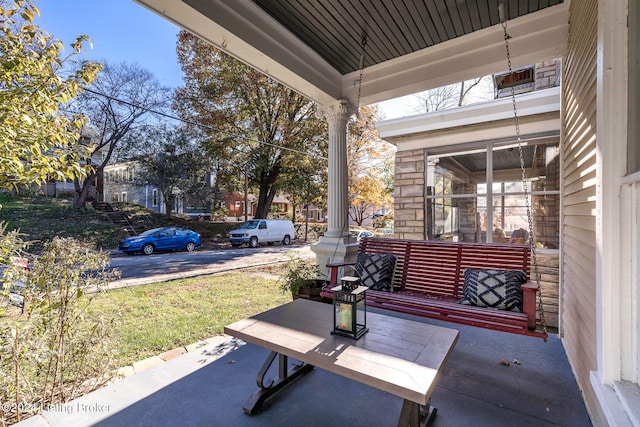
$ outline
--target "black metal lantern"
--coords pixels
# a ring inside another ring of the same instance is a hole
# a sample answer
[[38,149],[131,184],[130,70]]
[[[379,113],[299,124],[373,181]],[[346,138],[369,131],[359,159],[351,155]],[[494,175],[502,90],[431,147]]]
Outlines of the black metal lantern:
[[360,286],[360,279],[356,277],[346,276],[341,279],[341,285],[332,288],[333,292],[334,313],[333,326],[333,334],[339,335],[355,339],[358,339],[365,334],[369,330],[366,326],[366,290],[369,288],[365,286]]

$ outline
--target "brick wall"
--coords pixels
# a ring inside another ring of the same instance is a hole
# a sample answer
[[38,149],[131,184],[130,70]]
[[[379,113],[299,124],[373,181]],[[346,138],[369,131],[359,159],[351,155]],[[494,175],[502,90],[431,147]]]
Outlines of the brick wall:
[[560,61],[552,60],[545,61],[536,64],[535,74],[535,90],[536,90],[559,86],[560,84]]
[[423,149],[403,151],[397,151],[395,161],[394,226],[394,237],[406,239],[425,239],[425,224],[424,220],[425,208],[424,190],[425,186],[425,158]]

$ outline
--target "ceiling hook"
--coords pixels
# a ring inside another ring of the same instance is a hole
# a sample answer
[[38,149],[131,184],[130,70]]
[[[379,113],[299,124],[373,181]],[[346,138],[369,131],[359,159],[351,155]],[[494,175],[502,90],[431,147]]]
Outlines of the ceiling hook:
[[505,6],[504,0],[500,0],[498,4],[499,19],[501,23],[503,23],[507,21],[506,15]]

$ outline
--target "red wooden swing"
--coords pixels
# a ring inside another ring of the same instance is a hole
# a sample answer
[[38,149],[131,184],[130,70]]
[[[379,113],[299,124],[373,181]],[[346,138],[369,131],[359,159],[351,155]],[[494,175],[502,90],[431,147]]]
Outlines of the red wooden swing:
[[[423,241],[381,238],[362,238],[358,252],[372,254],[393,254],[396,258],[396,265],[392,280],[393,292],[387,292],[371,290],[367,291],[367,305],[461,324],[547,339],[548,335],[546,330],[535,247],[536,243],[527,183],[527,179],[514,92],[512,87],[511,95],[514,109],[514,117],[524,192],[524,196],[527,201],[527,213],[530,239],[528,245]],[[464,271],[469,268],[512,270],[520,270],[525,272],[529,281],[521,287],[523,294],[523,312],[498,310],[491,308],[461,305]],[[331,288],[337,285],[340,268],[355,263],[327,264],[330,271],[330,284],[322,292],[323,297],[333,298]],[[503,2],[499,2],[499,10],[503,28],[509,71],[513,73],[509,49],[509,40]],[[533,278],[529,273],[533,263]]]

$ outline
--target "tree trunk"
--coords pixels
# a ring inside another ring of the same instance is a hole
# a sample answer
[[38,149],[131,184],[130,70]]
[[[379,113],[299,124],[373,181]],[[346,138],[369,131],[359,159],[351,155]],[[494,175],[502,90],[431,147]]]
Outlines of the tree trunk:
[[87,176],[81,185],[78,180],[74,180],[75,193],[74,194],[74,207],[79,208],[83,208],[88,198],[91,186],[96,179],[97,175],[96,173],[92,173]]
[[167,197],[166,195],[165,197],[163,192],[163,197],[165,204],[166,212],[166,216],[169,217],[171,216],[173,209],[173,197],[171,194]]
[[261,183],[259,191],[258,204],[257,203],[255,218],[262,219],[266,219],[270,210],[276,191],[276,187],[272,184],[265,183]]
[[277,191],[276,181],[280,174],[280,167],[277,162],[269,169],[271,170],[263,171],[260,175],[258,201],[255,218],[261,219],[265,219],[270,211],[270,208]]

